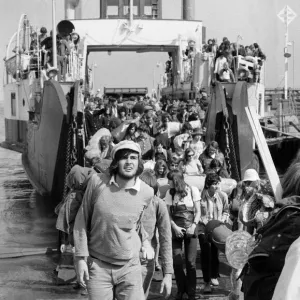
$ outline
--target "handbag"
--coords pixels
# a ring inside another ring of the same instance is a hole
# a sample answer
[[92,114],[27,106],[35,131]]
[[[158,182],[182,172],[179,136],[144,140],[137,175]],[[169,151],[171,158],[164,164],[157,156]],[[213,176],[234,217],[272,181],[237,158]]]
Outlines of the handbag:
[[[185,204],[175,205],[173,204],[170,209],[171,214],[173,220],[177,226],[187,229],[194,223],[194,215],[195,217],[194,210],[194,200],[193,202],[193,210],[187,208]],[[198,223],[195,228],[194,234],[193,237],[197,237],[198,235]],[[172,203],[174,200],[174,195],[172,195]],[[191,191],[191,195],[192,197],[192,193]]]

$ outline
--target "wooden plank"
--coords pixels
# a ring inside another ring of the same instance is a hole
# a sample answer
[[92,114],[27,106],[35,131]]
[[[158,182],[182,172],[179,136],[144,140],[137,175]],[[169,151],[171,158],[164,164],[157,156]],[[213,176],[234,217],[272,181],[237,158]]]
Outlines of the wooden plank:
[[[275,167],[267,145],[267,143],[263,133],[261,129],[260,123],[259,123],[255,108],[256,107],[249,107],[250,114],[252,119],[252,124],[250,123],[251,125],[254,124],[256,132],[255,130],[254,135],[259,139],[260,145],[260,152],[263,152],[263,154],[267,164],[266,164],[269,169],[270,167],[270,172],[272,176],[273,173],[277,174],[278,180],[279,183],[279,178]],[[267,167],[266,170],[267,172]]]
[[236,83],[236,84],[232,99],[232,107],[233,113],[237,118],[238,141],[239,145],[238,144],[240,163],[240,170],[241,178],[243,178],[245,172],[249,167],[252,162],[253,158],[253,134],[249,123],[247,120],[247,116],[244,108],[248,106],[248,102],[247,83],[242,81]]
[[275,167],[265,138],[259,122],[255,107],[251,106],[245,108],[254,136],[260,154],[266,171],[272,187],[276,200],[280,200],[282,195],[282,189],[278,174]]

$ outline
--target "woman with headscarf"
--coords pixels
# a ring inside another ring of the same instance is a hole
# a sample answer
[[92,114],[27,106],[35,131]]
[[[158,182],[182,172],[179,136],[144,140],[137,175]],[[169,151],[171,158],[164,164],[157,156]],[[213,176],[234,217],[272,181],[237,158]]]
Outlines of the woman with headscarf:
[[99,141],[100,159],[111,159],[111,152],[113,148],[113,145],[111,143],[111,137],[107,135],[106,136],[102,136]]

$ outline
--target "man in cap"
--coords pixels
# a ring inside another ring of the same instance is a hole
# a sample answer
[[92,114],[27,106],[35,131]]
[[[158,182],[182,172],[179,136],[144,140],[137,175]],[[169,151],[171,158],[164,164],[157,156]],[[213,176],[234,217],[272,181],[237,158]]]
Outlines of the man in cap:
[[125,140],[114,146],[111,154],[113,160],[109,169],[109,174],[95,174],[89,181],[82,204],[77,215],[74,228],[75,253],[78,281],[83,287],[87,286],[90,300],[109,300],[113,299],[132,300],[144,300],[144,295],[142,285],[142,280],[139,255],[141,248],[144,259],[154,259],[154,252],[147,238],[147,234],[140,223],[144,209],[148,206],[154,194],[154,190],[137,177],[143,172],[143,165],[141,159],[141,150],[139,145],[131,141]]

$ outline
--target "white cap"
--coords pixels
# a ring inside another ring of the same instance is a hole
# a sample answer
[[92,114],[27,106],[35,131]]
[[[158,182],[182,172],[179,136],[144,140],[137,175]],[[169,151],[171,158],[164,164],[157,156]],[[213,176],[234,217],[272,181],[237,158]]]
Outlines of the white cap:
[[247,169],[245,172],[244,177],[242,181],[255,181],[260,180],[259,176],[256,170],[254,169]]
[[141,153],[141,150],[140,145],[132,141],[126,140],[120,142],[114,146],[111,153],[112,159],[116,158],[115,157],[115,154],[120,150],[125,149],[129,149],[135,151],[139,154],[140,157]]

